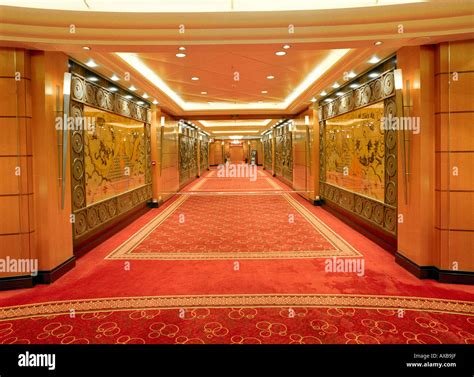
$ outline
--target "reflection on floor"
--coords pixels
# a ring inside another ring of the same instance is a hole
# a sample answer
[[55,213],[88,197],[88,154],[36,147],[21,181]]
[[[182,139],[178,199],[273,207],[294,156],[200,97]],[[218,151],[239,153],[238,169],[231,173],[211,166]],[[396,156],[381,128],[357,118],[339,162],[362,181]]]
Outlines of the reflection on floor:
[[[153,209],[80,259],[76,268],[50,286],[41,285],[31,289],[0,292],[0,342],[5,343],[468,343],[474,342],[474,290],[472,286],[440,284],[434,281],[417,279],[395,263],[393,256],[319,207],[314,207],[266,172],[260,171],[255,182],[245,178],[219,178],[212,169],[158,209]],[[345,271],[327,267],[342,266]]]

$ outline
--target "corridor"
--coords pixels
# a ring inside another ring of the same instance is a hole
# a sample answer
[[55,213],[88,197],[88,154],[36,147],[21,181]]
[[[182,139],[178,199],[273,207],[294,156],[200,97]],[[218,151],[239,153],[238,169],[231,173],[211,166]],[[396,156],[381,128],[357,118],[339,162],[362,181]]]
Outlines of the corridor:
[[393,256],[321,208],[311,205],[266,171],[258,168],[255,181],[248,177],[219,177],[217,168],[212,168],[200,178],[189,184],[162,207],[151,210],[78,260],[77,267],[50,286],[37,286],[32,289],[3,292],[0,329],[3,343],[135,343],[140,344],[167,343],[303,343],[307,344],[450,343],[470,342],[473,336],[464,329],[471,327],[474,296],[472,286],[450,285],[418,279],[396,264]]
[[199,0],[34,0],[0,0],[0,377],[17,375],[80,376],[272,376],[472,376],[473,362],[468,346],[474,344],[474,25],[474,0]]

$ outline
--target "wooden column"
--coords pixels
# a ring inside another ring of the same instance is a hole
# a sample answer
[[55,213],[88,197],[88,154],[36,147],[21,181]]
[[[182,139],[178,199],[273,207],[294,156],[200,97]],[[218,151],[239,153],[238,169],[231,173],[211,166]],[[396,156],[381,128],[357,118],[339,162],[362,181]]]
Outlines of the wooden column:
[[[426,277],[419,266],[435,266],[439,264],[439,256],[436,251],[435,232],[435,153],[434,88],[434,46],[415,46],[401,48],[397,53],[397,68],[402,69],[403,77],[403,84],[404,116],[420,117],[420,130],[419,135],[407,130],[405,138],[410,138],[406,144],[407,153],[408,186],[403,175],[403,133],[399,131],[398,154],[398,212],[399,216],[398,231],[398,246],[397,261],[416,274],[421,277]],[[405,188],[408,193],[408,202],[405,202]],[[408,79],[410,88],[406,87]]]
[[63,85],[64,73],[68,71],[68,58],[65,54],[56,52],[31,51],[31,70],[32,124],[33,163],[34,179],[34,186],[36,249],[41,273],[39,282],[50,283],[74,266],[71,215],[71,194],[69,145],[66,164],[67,170],[66,178],[65,205],[61,209],[61,187],[58,169],[58,162],[62,157],[59,152],[55,124],[56,117],[62,115],[57,113],[57,91],[59,87],[60,111],[63,105]]
[[[36,258],[35,241],[34,243],[35,229],[33,199],[34,192],[32,171],[33,155],[31,130],[32,124],[31,101],[31,78],[29,52],[21,49],[0,48],[0,174],[2,178],[0,182],[0,252],[0,258],[27,259]],[[0,289],[31,286],[32,280],[28,273],[14,272],[0,272],[0,278],[24,276],[18,279],[9,279],[0,281]]]
[[151,126],[150,130],[151,132],[151,155],[152,165],[151,167],[152,173],[153,203],[159,203],[161,176],[161,165],[162,163],[160,154],[161,148],[161,109],[155,105],[152,105],[151,110],[152,111]]

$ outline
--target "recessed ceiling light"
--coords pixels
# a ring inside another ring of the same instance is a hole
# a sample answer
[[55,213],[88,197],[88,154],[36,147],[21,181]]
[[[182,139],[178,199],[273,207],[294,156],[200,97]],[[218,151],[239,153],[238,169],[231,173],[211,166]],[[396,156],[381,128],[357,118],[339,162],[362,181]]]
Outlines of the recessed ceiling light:
[[186,49],[186,48],[182,46],[181,45],[178,49],[181,51],[187,50]]
[[127,99],[131,99],[134,98],[130,95],[125,95],[124,97]]
[[378,46],[383,44],[383,42],[381,41],[377,41],[373,43],[375,44],[374,45]]
[[97,77],[92,76],[87,78],[89,81],[96,82],[99,80]]
[[323,101],[327,102],[331,102],[333,100],[330,98],[328,98]]
[[142,101],[137,101],[137,104],[142,105],[145,103]]
[[90,51],[91,49],[91,47],[87,46],[83,46],[83,48],[82,46],[83,50]]
[[356,73],[352,71],[350,71],[347,75],[348,78],[354,78],[356,75]]
[[341,86],[336,82],[331,86],[334,88],[338,88]]
[[119,91],[118,90],[118,88],[114,87],[109,87],[109,90],[113,92]]
[[192,77],[191,80],[196,81],[200,80],[199,79],[199,77]]
[[317,101],[317,100],[314,96],[312,99],[311,97],[311,102],[313,102],[313,103]]
[[319,94],[322,96],[326,96],[327,94],[327,92],[323,91]]
[[202,96],[203,95],[207,95],[207,92],[205,91],[201,91]]
[[111,80],[115,81],[119,81],[121,79],[115,74],[114,73],[111,77]]
[[147,93],[144,93],[142,97],[146,99],[150,97],[149,96]]
[[273,75],[270,75],[266,77],[267,79],[271,80],[275,78]]
[[278,51],[274,54],[278,56],[282,56],[286,55],[286,52],[285,51]]
[[129,88],[129,90],[134,91],[138,90],[137,89],[134,85],[131,85]]
[[262,90],[261,92],[262,94],[266,94],[269,92],[266,90]]
[[350,88],[354,89],[359,87],[359,85],[355,83],[354,83],[350,85]]
[[85,64],[89,67],[94,68],[94,67],[98,67],[98,64],[96,63],[95,62],[93,59],[89,59]]
[[287,44],[286,43],[283,47],[283,49],[289,49],[291,46]]
[[345,94],[342,92],[337,92],[336,94],[337,96],[341,96]]
[[186,54],[182,53],[178,53],[177,52],[176,57],[181,58],[187,57],[186,56]]
[[374,55],[368,62],[368,63],[373,64],[374,64],[378,63],[381,59]]
[[377,72],[373,72],[368,75],[370,78],[375,78],[379,76],[380,74]]
[[152,103],[156,105],[157,104],[159,103],[155,98]]

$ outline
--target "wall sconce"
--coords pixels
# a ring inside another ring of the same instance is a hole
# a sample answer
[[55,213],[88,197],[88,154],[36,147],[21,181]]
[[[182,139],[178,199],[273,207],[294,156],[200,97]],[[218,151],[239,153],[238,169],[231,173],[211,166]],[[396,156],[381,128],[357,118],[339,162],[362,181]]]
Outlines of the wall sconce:
[[165,117],[163,116],[161,116],[161,125],[162,127],[165,126]]
[[400,69],[395,69],[394,72],[394,81],[395,89],[398,90],[402,90],[403,88],[403,79],[402,70]]
[[309,115],[305,115],[305,125],[309,125],[310,123]]

